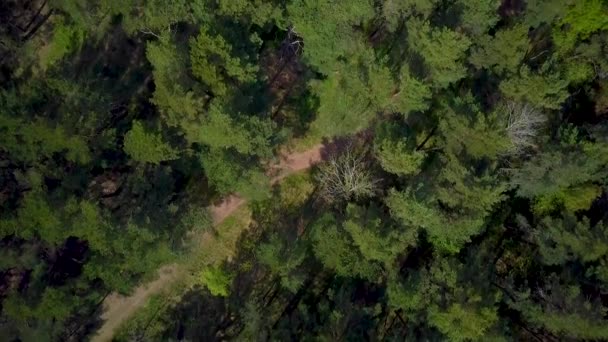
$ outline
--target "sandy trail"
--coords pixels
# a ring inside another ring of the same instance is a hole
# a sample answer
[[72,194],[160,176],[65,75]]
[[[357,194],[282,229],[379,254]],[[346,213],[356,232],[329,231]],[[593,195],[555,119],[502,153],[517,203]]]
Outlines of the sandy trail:
[[233,194],[234,195],[230,195],[219,203],[209,208],[214,224],[215,225],[220,223],[229,216],[235,211],[242,205],[246,202],[244,198],[238,196]]
[[104,322],[97,334],[92,339],[92,341],[111,341],[113,334],[122,322],[126,321],[136,310],[145,304],[148,298],[154,294],[158,293],[164,288],[178,278],[180,270],[177,264],[172,264],[161,267],[158,271],[159,277],[153,281],[138,287],[128,298],[116,293],[110,294],[103,302],[104,311],[101,317]]
[[313,165],[322,161],[322,152],[324,148],[324,144],[318,144],[307,150],[302,152],[292,153],[285,153],[281,154],[281,159],[279,164],[273,168],[279,169],[279,174],[271,179],[271,183],[276,183],[290,174],[310,168]]
[[[91,341],[96,342],[102,342],[111,341],[117,328],[146,303],[151,296],[161,292],[179,278],[181,270],[178,264],[172,264],[161,267],[158,271],[159,277],[153,281],[139,286],[130,296],[124,296],[114,293],[110,294],[103,302],[103,313],[101,317],[104,322]],[[324,145],[320,144],[302,152],[292,153],[281,153],[280,163],[269,168],[273,172],[279,171],[270,181],[274,184],[293,173],[307,169],[322,160],[322,152]],[[246,203],[246,199],[234,194],[209,208],[214,224],[217,225]]]
[[[271,178],[271,182],[273,185],[289,175],[299,171],[305,170],[322,160],[322,153],[323,145],[319,144],[306,151],[288,154],[283,153],[278,164],[271,167],[270,170],[276,172],[278,169],[278,174]],[[221,222],[235,211],[247,201],[245,199],[237,195],[234,194],[229,196],[217,204],[209,208],[215,225]]]

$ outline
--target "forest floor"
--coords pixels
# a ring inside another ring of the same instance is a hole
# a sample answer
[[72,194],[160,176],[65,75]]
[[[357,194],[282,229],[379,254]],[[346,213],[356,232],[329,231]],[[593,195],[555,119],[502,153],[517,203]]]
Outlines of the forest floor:
[[[179,263],[162,266],[158,271],[158,276],[155,280],[137,287],[130,296],[123,296],[116,293],[111,294],[103,301],[103,312],[102,317],[103,323],[91,341],[96,342],[111,341],[119,326],[146,304],[150,297],[159,293],[173,284],[184,271]],[[301,152],[284,152],[280,154],[280,161],[268,169],[273,175],[270,181],[274,184],[286,177],[296,172],[306,170],[323,159],[323,152],[325,145],[319,144]],[[216,227],[246,203],[245,199],[234,193],[209,208],[213,219],[213,223]],[[215,241],[204,236],[200,238],[200,248],[204,249],[206,244]],[[208,235],[210,233],[202,233]]]

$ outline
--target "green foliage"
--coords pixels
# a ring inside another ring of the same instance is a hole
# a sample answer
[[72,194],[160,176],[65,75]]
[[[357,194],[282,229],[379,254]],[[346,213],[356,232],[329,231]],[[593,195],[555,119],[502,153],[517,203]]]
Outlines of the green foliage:
[[567,88],[568,82],[561,77],[558,73],[552,73],[548,72],[537,74],[532,72],[526,67],[522,67],[519,72],[519,76],[513,77],[502,81],[500,85],[500,89],[507,98],[523,102],[528,102],[536,106],[551,109],[558,109],[568,96]]
[[313,232],[314,254],[326,268],[333,270],[338,275],[347,277],[353,276],[371,280],[375,280],[379,276],[380,268],[378,264],[367,261],[361,255],[353,241],[345,234],[341,230],[334,217],[326,213],[312,226]]
[[245,21],[245,18],[249,18],[255,24],[259,26],[263,26],[268,23],[275,22],[283,27],[284,15],[284,8],[274,3],[263,0],[236,0],[234,1],[222,1],[218,3],[219,11],[224,15],[241,20]]
[[470,237],[480,232],[483,227],[483,221],[479,218],[464,217],[460,218],[442,213],[433,203],[420,200],[407,193],[399,193],[395,191],[391,191],[385,200],[387,205],[391,211],[391,215],[408,227],[424,229],[429,235],[430,240],[439,251],[451,253],[455,253],[461,249],[464,244],[470,241]]
[[382,262],[389,270],[397,256],[408,248],[416,245],[417,238],[415,229],[406,229],[399,231],[383,223],[377,208],[373,207],[367,208],[363,208],[352,204],[348,204],[346,212],[346,220],[343,224],[344,228],[349,234],[362,255],[366,260]]
[[446,165],[439,175],[439,181],[441,185],[437,190],[437,197],[443,205],[453,209],[460,209],[461,213],[469,213],[477,218],[473,221],[477,221],[491,210],[493,206],[502,200],[505,187],[499,180],[497,176],[492,174],[488,171],[478,174],[473,173],[473,170],[468,169],[463,165],[456,161],[450,155],[449,159],[445,159]]
[[86,34],[87,38],[97,40],[101,38],[111,26],[115,16],[120,15],[126,15],[131,14],[124,10],[134,7],[139,0],[126,0],[122,1],[112,0],[100,0],[96,1],[78,0],[53,0],[49,5],[57,12],[64,14],[66,20],[69,20],[75,28]]
[[[608,290],[608,236],[606,228],[607,133],[608,18],[605,0],[452,0],[289,0],[175,0],[69,0],[31,1],[5,0],[0,7],[0,212],[0,337],[6,341],[89,340],[99,310],[112,302],[99,303],[110,292],[128,294],[165,264],[183,260],[192,265],[193,285],[183,294],[158,295],[133,325],[128,325],[118,339],[171,340],[178,334],[183,340],[495,340],[607,340],[605,294]],[[219,217],[216,205],[230,193],[249,203],[210,230]],[[285,160],[318,155],[323,159],[314,173],[293,174]],[[289,152],[287,137],[324,147],[301,154]]]
[[410,112],[421,111],[426,111],[429,107],[429,101],[432,95],[430,87],[426,84],[418,80],[410,74],[409,69],[407,65],[403,65],[400,72],[398,92],[391,95],[391,100],[392,104],[387,107],[400,113],[406,117]]
[[[139,280],[141,276],[155,271],[157,266],[171,260],[172,256],[167,242],[167,237],[156,234],[151,230],[144,227],[139,227],[130,223],[121,231],[114,230],[110,231],[104,244],[95,246],[96,252],[84,268],[84,276],[90,280],[101,279],[108,288],[114,290],[125,293]],[[107,227],[107,223],[103,223],[102,227]]]
[[[61,333],[61,327],[69,317],[71,311],[79,304],[77,299],[69,294],[65,289],[51,288],[47,288],[42,295],[38,303],[32,305],[26,302],[15,294],[11,295],[3,301],[3,314],[13,322],[15,323],[14,329],[18,330],[20,336],[34,338],[40,338],[44,340],[51,338],[59,338]],[[37,322],[34,324],[28,324],[28,322]]]
[[194,75],[207,85],[212,93],[218,96],[222,96],[226,94],[231,79],[241,82],[249,82],[253,81],[257,67],[238,58],[232,56],[232,48],[228,42],[220,35],[212,35],[202,30],[198,36],[190,40],[190,58],[192,66],[192,71]]
[[212,295],[217,296],[225,297],[229,295],[230,287],[233,279],[233,275],[229,273],[221,267],[209,266],[201,272],[201,280],[203,284],[207,287]]
[[159,134],[147,132],[139,121],[134,121],[131,130],[125,135],[124,142],[124,151],[136,161],[157,164],[161,162],[178,158],[177,152],[168,144],[164,142]]
[[310,173],[301,173],[299,174],[293,175],[286,178],[281,182],[281,188],[280,197],[282,206],[288,210],[296,210],[308,200],[314,190],[314,184]]
[[378,107],[373,96],[379,91],[371,86],[370,80],[366,79],[366,75],[361,75],[361,66],[357,64],[340,64],[339,70],[331,74],[324,81],[314,81],[311,85],[312,90],[319,98],[319,106],[315,120],[311,123],[311,130],[313,134],[322,137],[341,136],[354,133],[367,127],[375,115]]
[[[412,179],[412,184],[403,191],[391,190],[385,200],[392,216],[406,226],[424,230],[435,248],[443,252],[455,253],[475,235],[484,230],[484,219],[503,198],[504,185],[494,173],[495,167],[494,160],[507,151],[510,145],[503,128],[499,126],[496,116],[482,114],[470,96],[453,100],[437,112],[441,115],[436,129],[437,133],[436,143],[442,146],[441,153],[430,166],[434,171],[432,181]],[[415,174],[421,171],[433,172],[429,170],[419,170],[422,163],[420,151],[413,151],[414,155],[418,154],[418,165],[405,171]],[[393,166],[386,161],[387,152],[380,150],[379,156],[382,165],[390,172]],[[484,167],[475,169],[468,167],[472,160],[485,161]],[[409,160],[393,157],[402,162]],[[401,139],[401,146],[405,146],[405,142]],[[401,170],[402,175],[407,174]]]
[[32,122],[25,122],[19,119],[0,114],[0,130],[4,132],[0,138],[0,142],[4,150],[7,151],[17,159],[27,163],[34,163],[45,158],[51,158],[56,154],[63,153],[68,161],[83,164],[88,163],[91,157],[86,143],[83,138],[76,135],[72,135],[66,132],[62,126],[53,127],[49,125],[41,119],[35,120]]
[[[487,158],[495,158],[508,150],[510,144],[505,131],[495,114],[483,114],[470,96],[465,97],[454,99],[454,101],[443,109],[438,127],[443,137],[446,148],[450,152],[455,156],[466,153],[471,157],[476,159]],[[451,156],[447,158],[453,159]]]
[[392,123],[384,123],[378,125],[374,139],[374,155],[384,170],[400,176],[411,176],[419,173],[422,169],[422,165],[427,155],[416,146],[416,140],[412,131],[403,129]]
[[153,68],[153,75],[156,88],[151,101],[159,108],[165,122],[170,126],[178,126],[183,125],[187,122],[196,119],[200,113],[204,101],[192,91],[187,90],[188,83],[188,77],[185,73],[187,66],[187,56],[183,52],[178,50],[174,42],[171,41],[168,35],[162,35],[159,41],[149,42],[146,47],[146,56]]
[[540,247],[539,251],[543,259],[543,262],[549,265],[560,265],[570,261],[592,262],[608,256],[608,231],[605,223],[599,223],[595,225],[590,225],[588,218],[578,222],[575,217],[569,214],[562,219],[546,217],[534,231],[534,237]]
[[261,199],[267,197],[270,191],[268,177],[260,170],[252,167],[243,161],[241,156],[228,152],[213,149],[201,155],[201,162],[209,181],[216,189],[220,194],[228,194],[232,192],[236,192],[250,199]]
[[280,278],[281,285],[290,291],[295,293],[302,285],[304,280],[303,275],[298,273],[298,269],[301,265],[306,257],[305,250],[299,245],[294,248],[287,248],[275,233],[269,237],[267,242],[260,244],[256,252],[256,256],[261,263],[269,267],[270,271]]
[[424,60],[426,66],[427,76],[434,86],[438,88],[444,88],[453,83],[463,78],[466,73],[466,69],[462,62],[471,43],[470,39],[464,35],[446,28],[441,28],[432,27],[428,21],[422,21],[415,19],[410,19],[406,24],[408,32],[408,43],[411,50],[421,55]]
[[86,33],[81,27],[64,23],[65,22],[59,21],[56,28],[53,31],[53,37],[45,48],[39,51],[40,67],[44,70],[55,64],[68,55],[78,50],[84,43]]
[[[439,130],[445,143],[446,150],[441,159],[444,165],[439,174],[438,184],[442,185],[437,191],[437,196],[442,203],[452,208],[466,208],[465,210],[480,213],[486,212],[501,199],[501,192],[505,189],[491,171],[494,165],[490,164],[487,169],[480,169],[474,170],[466,167],[468,158],[479,160],[486,160],[490,162],[506,150],[509,146],[508,141],[503,131],[497,124],[495,118],[478,113],[474,114],[473,118],[458,114],[457,110],[462,111],[476,112],[476,106],[457,101],[453,107],[446,109],[444,119],[439,122]],[[464,157],[463,152],[468,157]]]
[[537,27],[543,24],[550,24],[557,18],[567,11],[568,7],[576,2],[576,0],[565,0],[561,1],[549,0],[526,0],[526,10],[524,20],[527,26]]
[[311,134],[320,137],[341,136],[358,132],[367,127],[372,119],[380,112],[398,112],[406,118],[411,112],[424,111],[429,107],[428,102],[431,96],[431,90],[427,85],[410,75],[407,66],[403,66],[397,78],[392,75],[384,60],[379,60],[373,55],[371,50],[365,50],[356,58],[349,63],[338,63],[335,71],[322,81],[315,80],[311,84],[312,92],[319,97],[319,106],[315,120],[311,124]]
[[496,311],[488,308],[484,308],[479,311],[472,310],[459,304],[454,304],[445,311],[440,311],[432,307],[429,313],[430,324],[434,325],[452,341],[459,341],[476,340],[482,338],[484,334],[493,324],[497,322],[498,318]]
[[396,141],[387,139],[384,139],[376,145],[376,155],[380,162],[384,170],[398,175],[405,176],[415,174],[419,172],[425,157],[425,154],[419,151],[410,149],[405,141],[401,140]]
[[232,148],[241,154],[246,155],[258,155],[262,157],[269,157],[271,154],[270,144],[273,133],[273,123],[267,120],[263,120],[256,117],[243,117],[241,122],[237,122],[229,116],[221,112],[220,108],[212,104],[207,114],[207,116],[199,127],[192,125],[193,132],[189,134],[188,140],[202,143],[209,146],[214,149],[223,149]]
[[[480,266],[488,263],[477,255],[472,258],[467,258],[467,263],[463,264],[455,258],[432,257],[428,265],[417,269],[407,269],[407,278],[403,282],[398,275],[393,275],[389,278],[388,289],[389,303],[390,307],[401,310],[413,321],[419,321],[423,326],[428,325],[436,327],[446,337],[451,340],[465,340],[478,339],[489,336],[498,320],[498,315],[496,303],[500,297],[496,291],[490,287]],[[481,255],[485,253],[478,251]]]
[[[575,198],[580,198],[584,201],[590,198],[589,192],[583,189],[591,189],[591,193],[596,193],[593,188],[589,188],[590,182],[596,182],[602,180],[605,175],[605,166],[607,162],[604,151],[606,147],[603,143],[595,143],[584,142],[576,144],[573,148],[562,148],[544,152],[526,163],[519,169],[515,170],[511,179],[512,184],[518,186],[518,195],[530,198],[541,196],[552,198],[560,198],[564,202],[571,203],[573,209],[580,207],[575,203],[581,203]],[[582,195],[582,198],[576,195]]]
[[552,274],[547,277],[547,286],[550,291],[543,294],[544,300],[535,302],[529,292],[522,293],[519,301],[509,304],[514,308],[520,311],[526,320],[535,325],[543,328],[560,338],[581,339],[605,339],[608,335],[608,329],[604,323],[605,309],[597,302],[592,302],[583,296],[579,286],[567,283],[561,283],[556,274]]
[[590,184],[583,184],[577,186],[559,190],[553,193],[541,195],[537,198],[533,208],[536,215],[549,214],[557,209],[564,209],[569,212],[574,212],[587,209],[591,206],[591,204],[601,193],[602,189],[596,185]]
[[205,231],[209,230],[212,226],[212,219],[208,209],[203,207],[198,207],[191,204],[185,211],[179,223],[184,226],[187,231]]
[[338,61],[341,57],[351,56],[362,48],[362,36],[353,26],[364,24],[374,16],[373,2],[369,0],[354,0],[347,3],[342,1],[306,0],[297,0],[292,2],[286,7],[294,33],[303,39],[305,45],[303,55],[307,63],[319,71],[329,76],[339,66]]
[[564,53],[573,48],[577,41],[588,39],[590,35],[597,31],[608,29],[608,17],[606,14],[608,9],[603,1],[599,0],[584,0],[577,1],[570,7],[565,15],[559,19],[553,33],[553,38],[557,46],[560,53]]
[[65,238],[64,233],[65,227],[62,227],[62,223],[57,216],[55,211],[49,204],[40,191],[33,191],[25,197],[19,209],[17,210],[15,219],[1,224],[3,234],[8,235],[13,234],[26,239],[30,239],[37,237],[51,244],[58,244]]
[[470,62],[478,68],[487,68],[499,73],[517,73],[522,62],[529,48],[528,31],[522,24],[502,30],[498,30],[493,37],[486,35],[479,38],[476,45],[479,47],[473,49],[470,58]]
[[123,16],[124,22],[123,26],[127,32],[133,34],[139,31],[145,34],[159,35],[170,32],[173,25],[179,22],[186,22],[191,20],[189,10],[188,1],[184,0],[170,1],[172,0],[147,0],[142,7]]
[[475,36],[484,34],[496,24],[499,20],[498,9],[501,3],[500,0],[459,0],[456,2],[462,6],[462,12],[460,20],[461,22],[461,26],[471,33]]
[[428,18],[436,7],[439,1],[437,0],[386,0],[382,5],[382,14],[387,22],[389,31],[395,31],[403,17],[408,17],[414,15],[419,15],[424,18]]

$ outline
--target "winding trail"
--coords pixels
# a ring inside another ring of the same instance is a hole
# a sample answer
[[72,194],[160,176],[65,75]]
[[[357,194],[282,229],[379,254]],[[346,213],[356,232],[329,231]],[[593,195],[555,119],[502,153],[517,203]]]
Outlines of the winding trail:
[[[113,293],[106,297],[103,303],[103,312],[101,316],[103,323],[91,341],[96,342],[104,342],[111,341],[116,330],[139,309],[146,304],[149,298],[167,288],[177,280],[183,270],[178,264],[169,264],[158,269],[158,278],[146,284],[141,285],[135,289],[131,295],[125,296]],[[276,184],[289,175],[309,168],[322,160],[322,152],[325,145],[319,144],[303,152],[289,153],[280,153],[280,162],[269,167],[269,173],[272,173],[271,183]],[[247,200],[234,193],[209,208],[214,225],[218,225],[242,206]]]
[[[305,170],[322,160],[322,152],[324,145],[320,144],[305,151],[296,153],[286,154],[281,154],[280,162],[270,167],[269,172],[279,172],[271,178],[271,183],[275,184],[279,182],[284,178],[296,172]],[[225,218],[229,216],[247,201],[245,199],[235,194],[227,197],[217,204],[209,208],[215,225],[221,223]]]

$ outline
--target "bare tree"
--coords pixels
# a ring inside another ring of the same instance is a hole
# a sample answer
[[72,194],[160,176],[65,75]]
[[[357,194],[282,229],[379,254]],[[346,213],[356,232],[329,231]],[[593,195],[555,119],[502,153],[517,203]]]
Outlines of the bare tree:
[[282,45],[281,49],[283,50],[287,47],[291,52],[290,59],[292,55],[298,55],[302,48],[303,42],[300,35],[296,32],[295,27],[291,26],[288,30],[287,35]]
[[546,119],[539,110],[527,103],[521,103],[510,101],[503,105],[507,115],[507,123],[506,130],[512,144],[512,153],[519,154],[530,148],[535,147],[535,140],[541,127],[545,123]]
[[355,154],[349,146],[344,153],[332,157],[320,167],[320,171],[316,178],[319,183],[322,197],[329,201],[356,199],[373,196],[378,180],[374,179],[364,158],[364,154]]

